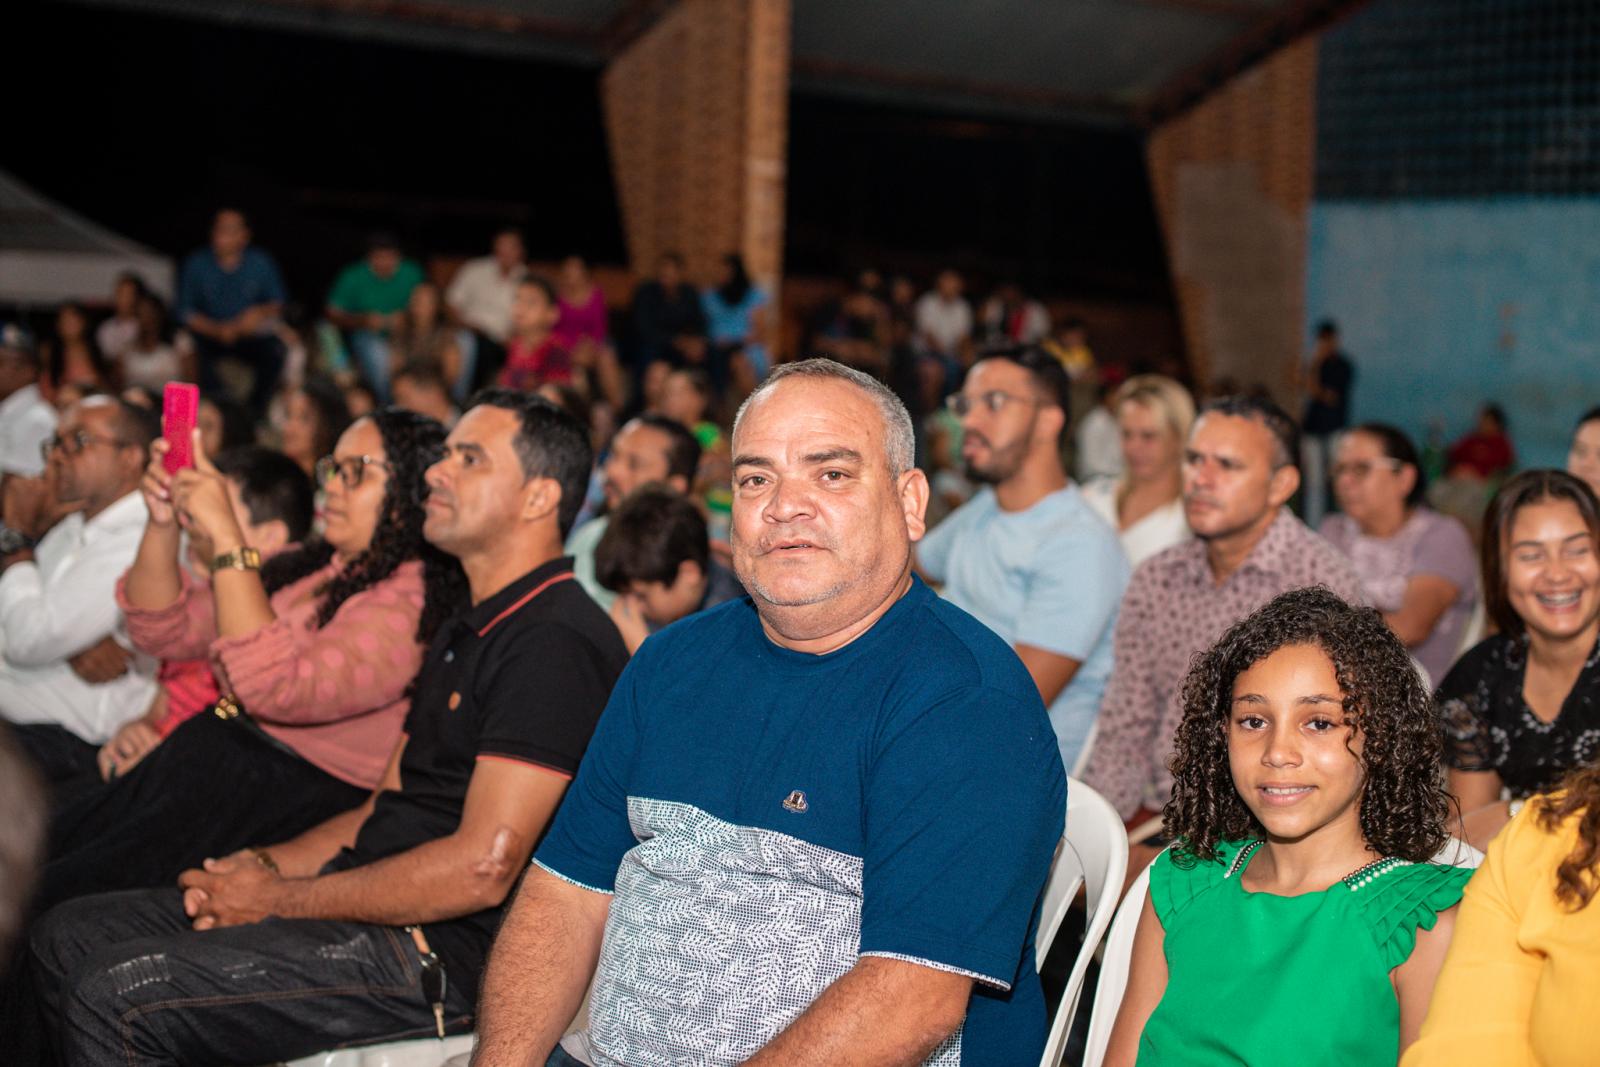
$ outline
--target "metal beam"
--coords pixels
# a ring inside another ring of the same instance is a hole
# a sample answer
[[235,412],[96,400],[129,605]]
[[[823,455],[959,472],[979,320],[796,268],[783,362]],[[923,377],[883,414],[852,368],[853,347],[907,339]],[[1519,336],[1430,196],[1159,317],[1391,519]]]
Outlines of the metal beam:
[[1170,79],[1136,113],[1139,123],[1148,130],[1181,113],[1236,76],[1303,36],[1324,29],[1372,1],[1368,0],[1297,0],[1285,10],[1263,20],[1241,34],[1207,59]]
[[675,5],[676,0],[626,0],[600,33],[604,50],[608,56],[615,56],[643,35]]
[[1179,10],[1203,15],[1255,20],[1269,14],[1276,5],[1255,0],[1135,0],[1140,4],[1147,7]]
[[1129,107],[1113,99],[998,83],[977,81],[960,77],[901,71],[815,57],[795,56],[792,67],[797,86],[828,95],[863,95],[911,100],[937,101],[939,106],[963,100],[968,103],[959,110],[981,110],[992,115],[997,107],[1002,113],[1057,120],[1073,120],[1095,125],[1130,126],[1134,114]]
[[54,0],[84,6],[117,8],[150,14],[366,39],[379,39],[416,46],[536,57],[594,66],[604,58],[601,32],[576,22],[427,0]]

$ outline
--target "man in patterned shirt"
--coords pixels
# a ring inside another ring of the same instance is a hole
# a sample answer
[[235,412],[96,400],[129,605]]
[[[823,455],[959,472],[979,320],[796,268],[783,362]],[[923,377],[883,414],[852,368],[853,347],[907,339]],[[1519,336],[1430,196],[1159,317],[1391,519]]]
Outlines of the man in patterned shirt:
[[[734,566],[751,595],[691,617],[645,640],[617,685],[581,769],[498,937],[485,979],[475,1064],[572,1066],[904,1064],[1009,1066],[1039,1060],[1046,1018],[1033,953],[1038,900],[1063,823],[1066,776],[1038,690],[1012,649],[974,619],[936,596],[911,573],[911,544],[923,534],[928,482],[912,464],[912,424],[902,404],[878,381],[825,359],[782,366],[749,399],[734,426]],[[562,1039],[593,977],[589,1028]]]
[[[1170,797],[1172,779],[1167,767],[1182,712],[1180,688],[1193,656],[1213,644],[1227,628],[1284,591],[1322,583],[1350,602],[1361,602],[1359,582],[1346,558],[1284,507],[1300,485],[1298,431],[1292,419],[1270,400],[1236,397],[1211,402],[1194,425],[1183,457],[1184,510],[1194,538],[1152,557],[1135,570],[1122,602],[1114,637],[1114,666],[1100,710],[1097,734],[1083,780],[1106,796],[1132,829],[1158,815]],[[1130,852],[1129,881],[1160,852],[1154,844],[1135,844]]]

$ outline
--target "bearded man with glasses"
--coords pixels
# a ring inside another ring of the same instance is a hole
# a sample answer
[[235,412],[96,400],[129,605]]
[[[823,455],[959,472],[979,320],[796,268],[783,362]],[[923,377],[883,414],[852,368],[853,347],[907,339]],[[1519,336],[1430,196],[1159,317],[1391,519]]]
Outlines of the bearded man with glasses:
[[3,503],[5,529],[0,539],[0,714],[17,725],[17,737],[49,781],[58,783],[95,770],[97,751],[125,721],[143,712],[155,692],[155,660],[130,651],[114,596],[115,583],[133,560],[147,517],[138,487],[150,445],[160,431],[153,413],[111,397],[95,396],[70,407],[40,449],[47,466],[43,478],[8,478]]
[[1085,748],[1112,665],[1112,633],[1130,569],[1115,532],[1096,515],[1067,475],[1061,456],[1068,431],[1069,381],[1059,362],[1038,347],[995,350],[981,356],[946,406],[962,421],[962,456],[969,478],[986,487],[932,531],[916,546],[917,565],[925,576],[943,585],[942,595],[983,622],[1011,644],[1028,669],[1050,713],[1065,768],[1070,775]]

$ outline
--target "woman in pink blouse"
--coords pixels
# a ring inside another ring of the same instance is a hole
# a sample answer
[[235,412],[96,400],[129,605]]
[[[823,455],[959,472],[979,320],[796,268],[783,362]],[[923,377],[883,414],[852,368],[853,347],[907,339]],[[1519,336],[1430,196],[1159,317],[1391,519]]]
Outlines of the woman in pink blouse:
[[609,344],[608,311],[604,294],[581,256],[573,255],[562,261],[557,279],[557,304],[559,315],[553,334],[556,344],[570,355],[589,394],[616,405],[622,402],[623,376],[614,348]]
[[[245,547],[224,483],[196,444],[197,466],[168,477],[158,441],[143,488],[151,514],[138,556],[116,592],[135,645],[166,660],[207,656],[223,696],[214,712],[190,720],[125,777],[61,810],[52,827],[52,854],[41,883],[42,906],[91,892],[171,884],[181,870],[249,845],[286,839],[364,802],[383,779],[406,716],[410,683],[439,624],[466,604],[465,582],[455,561],[422,540],[424,472],[440,452],[445,430],[435,421],[393,408],[352,423],[317,469],[326,494],[324,536],[260,564]],[[211,542],[217,555],[208,582],[191,576],[178,565],[181,528]]]

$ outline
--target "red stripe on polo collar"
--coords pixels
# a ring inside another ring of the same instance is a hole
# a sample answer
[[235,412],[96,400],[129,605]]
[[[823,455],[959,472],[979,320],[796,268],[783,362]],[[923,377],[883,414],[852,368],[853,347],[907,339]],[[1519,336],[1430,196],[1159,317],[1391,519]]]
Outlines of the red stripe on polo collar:
[[497,615],[478,631],[479,638],[485,637],[493,628],[525,606],[553,585],[565,581],[572,580],[575,576],[570,570],[551,577],[520,598]]

